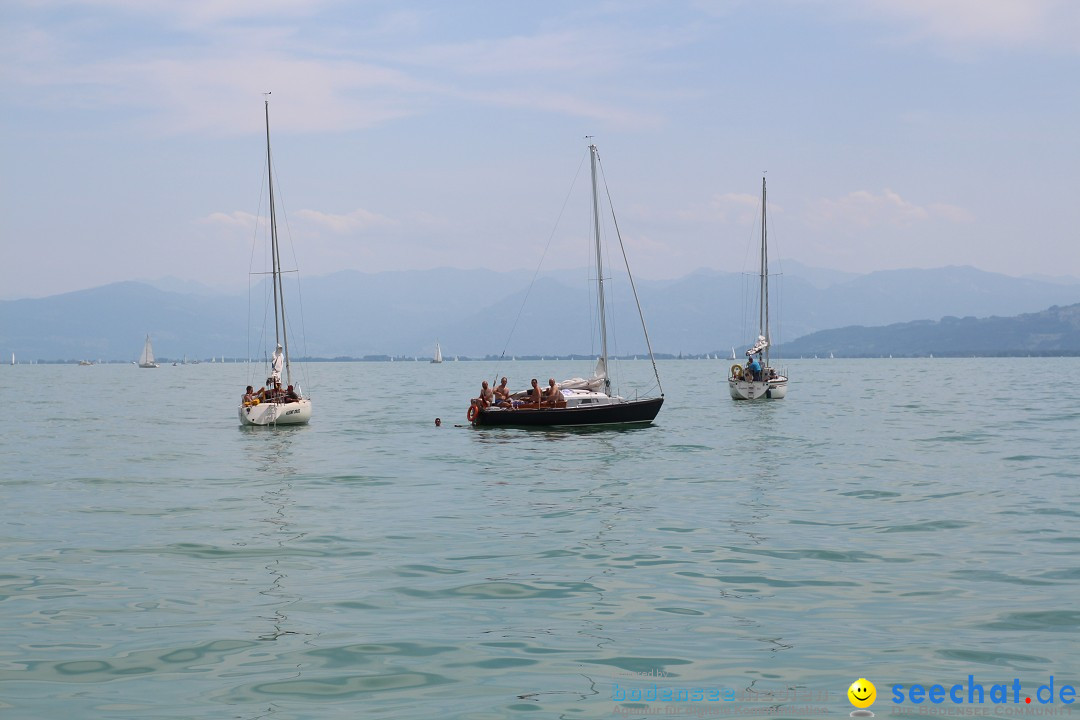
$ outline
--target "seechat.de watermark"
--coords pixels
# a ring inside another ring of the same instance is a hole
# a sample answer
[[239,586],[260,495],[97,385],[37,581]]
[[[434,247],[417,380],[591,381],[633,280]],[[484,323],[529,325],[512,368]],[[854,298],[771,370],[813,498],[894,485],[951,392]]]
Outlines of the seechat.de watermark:
[[945,703],[958,704],[984,704],[1003,705],[1007,704],[1072,705],[1076,700],[1077,693],[1074,685],[1058,682],[1055,689],[1055,677],[1050,675],[1048,682],[1039,686],[1034,693],[1024,691],[1022,681],[1018,678],[1007,684],[999,683],[986,685],[976,682],[975,675],[969,675],[966,683],[956,683],[949,686],[942,684],[933,684],[928,687],[921,684],[904,685],[896,684],[891,687],[892,695],[891,699],[894,704],[910,703],[917,705],[928,703],[937,705]]
[[[1007,683],[985,683],[977,681],[975,675],[968,675],[966,682],[922,684],[894,684],[890,686],[889,704],[883,710],[890,715],[950,716],[1023,717],[1072,715],[1077,693],[1074,685],[1051,676],[1032,691],[1033,683],[1028,683],[1026,692],[1023,683],[1018,677]],[[878,698],[875,685],[864,677],[851,684],[847,697],[856,709],[849,714],[853,717],[874,717],[873,704]]]

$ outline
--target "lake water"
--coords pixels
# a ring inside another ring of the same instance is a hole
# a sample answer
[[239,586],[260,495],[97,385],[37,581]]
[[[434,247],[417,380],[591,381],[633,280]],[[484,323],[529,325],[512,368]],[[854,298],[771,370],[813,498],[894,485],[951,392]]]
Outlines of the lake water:
[[[309,427],[242,430],[234,408],[252,371],[237,363],[142,369],[130,365],[2,367],[5,412],[0,440],[0,630],[0,718],[589,718],[680,714],[701,717],[842,717],[852,711],[846,688],[861,676],[877,684],[877,716],[916,717],[930,705],[891,704],[892,685],[1020,682],[1027,697],[1054,677],[1055,691],[1080,681],[1080,359],[806,360],[786,363],[792,382],[787,400],[736,404],[726,394],[727,361],[661,361],[666,402],[654,426],[629,430],[514,430],[465,427],[466,406],[483,378],[507,373],[512,385],[591,372],[588,362],[309,364],[305,370],[316,413]],[[650,365],[622,363],[626,383],[649,385]],[[681,691],[681,701],[652,701],[649,694]]]

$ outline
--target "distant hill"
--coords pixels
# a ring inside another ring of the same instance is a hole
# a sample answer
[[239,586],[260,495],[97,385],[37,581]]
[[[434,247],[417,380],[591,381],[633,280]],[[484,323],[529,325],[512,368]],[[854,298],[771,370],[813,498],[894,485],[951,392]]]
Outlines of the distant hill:
[[848,327],[817,332],[788,343],[783,349],[786,357],[810,356],[871,357],[937,356],[1080,355],[1080,303],[1065,307],[1055,306],[1041,312],[1024,314],[1014,317],[964,318],[946,317],[938,321],[920,321],[877,327]]
[[[595,299],[589,270],[543,272],[533,285],[531,272],[439,269],[426,271],[365,273],[349,270],[304,280],[301,294],[289,295],[289,323],[294,355],[325,357],[385,355],[430,357],[438,338],[446,356],[589,354],[597,352]],[[169,278],[163,288],[131,281],[38,299],[0,301],[0,357],[42,360],[135,360],[147,333],[152,335],[156,354],[163,359],[261,356],[270,346],[249,327],[260,328],[267,305],[258,291],[250,302],[246,293],[225,294]],[[952,316],[1012,316],[1080,302],[1080,285],[992,274],[966,267],[880,272],[855,276],[786,262],[770,286],[778,291],[773,302],[773,334],[788,357],[792,348],[810,347],[797,338],[834,327],[887,325]],[[732,345],[741,351],[757,333],[756,318],[749,317],[757,287],[756,276],[703,270],[674,280],[637,282],[654,350],[674,354],[730,353]],[[644,354],[646,350],[633,298],[625,278],[613,277],[607,284],[613,354]]]

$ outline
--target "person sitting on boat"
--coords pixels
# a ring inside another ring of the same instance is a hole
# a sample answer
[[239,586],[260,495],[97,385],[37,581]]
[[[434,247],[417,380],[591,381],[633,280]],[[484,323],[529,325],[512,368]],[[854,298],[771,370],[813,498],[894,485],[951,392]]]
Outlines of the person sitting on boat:
[[526,399],[523,405],[539,409],[542,401],[542,392],[537,379],[533,378],[531,381],[531,389],[527,391]]
[[289,385],[286,390],[285,395],[286,402],[297,402],[301,399],[294,389],[293,385]]
[[545,395],[545,404],[551,407],[565,407],[565,400],[561,390],[554,379],[550,377],[549,382],[549,387],[544,391]]
[[248,385],[242,399],[242,404],[245,406],[257,405],[259,401],[253,389],[253,386]]
[[747,370],[750,374],[753,381],[759,381],[761,378],[761,365],[755,357],[751,356],[750,360],[747,366]]
[[492,403],[494,399],[494,395],[486,380],[483,380],[480,395],[478,399],[481,407],[489,407]]
[[284,396],[284,390],[282,389],[280,380],[273,382],[273,388],[266,391],[266,396],[268,400],[275,402],[279,402],[283,400]]
[[509,390],[507,383],[508,381],[506,377],[502,377],[499,385],[494,390],[495,405],[500,406],[509,402],[511,393]]

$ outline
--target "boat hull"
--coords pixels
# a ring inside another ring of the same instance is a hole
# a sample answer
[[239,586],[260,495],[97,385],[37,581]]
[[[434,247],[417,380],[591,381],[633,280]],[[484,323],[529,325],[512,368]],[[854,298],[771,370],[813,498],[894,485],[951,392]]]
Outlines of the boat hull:
[[474,426],[493,427],[547,427],[649,423],[655,419],[663,403],[664,397],[642,400],[628,401],[596,406],[507,410],[492,407],[480,410],[473,422]]
[[312,404],[310,399],[304,398],[297,402],[283,403],[268,402],[250,406],[241,405],[238,409],[238,413],[241,424],[245,426],[264,426],[297,425],[309,423],[312,413]]
[[787,378],[767,381],[728,380],[729,392],[733,400],[782,399],[786,396],[787,388]]

